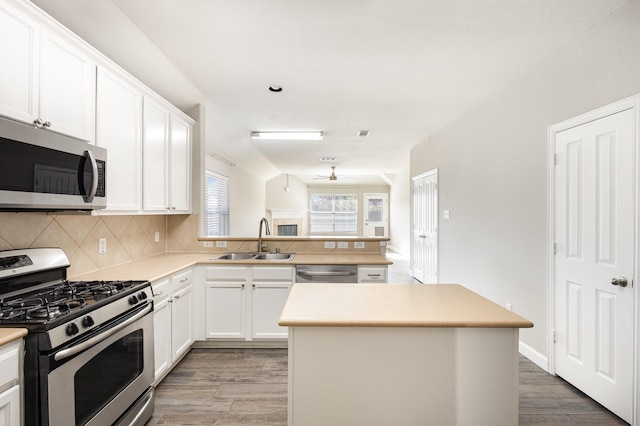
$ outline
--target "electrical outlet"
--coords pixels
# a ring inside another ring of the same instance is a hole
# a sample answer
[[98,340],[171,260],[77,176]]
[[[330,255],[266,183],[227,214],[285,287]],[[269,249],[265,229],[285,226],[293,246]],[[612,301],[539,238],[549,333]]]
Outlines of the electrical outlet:
[[338,242],[338,249],[348,249],[348,242]]
[[160,241],[160,235],[159,231],[155,231],[154,236],[154,242],[156,242],[156,243]]
[[354,242],[354,248],[357,249],[364,249],[365,247],[365,243],[362,241],[358,241]]
[[227,246],[227,241],[216,241],[216,247],[219,248],[226,248]]
[[203,241],[202,246],[203,244],[203,248],[212,248],[213,246],[213,242],[211,241]]
[[335,249],[336,245],[336,243],[334,242],[325,242],[324,244],[324,248],[327,249]]
[[106,253],[107,249],[107,243],[106,238],[100,238],[99,240],[98,254]]

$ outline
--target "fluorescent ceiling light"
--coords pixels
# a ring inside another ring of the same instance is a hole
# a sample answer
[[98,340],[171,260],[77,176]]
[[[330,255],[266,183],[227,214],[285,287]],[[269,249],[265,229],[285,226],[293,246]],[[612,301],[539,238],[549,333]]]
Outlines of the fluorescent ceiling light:
[[251,132],[251,139],[272,140],[323,140],[323,131],[257,131],[255,132]]

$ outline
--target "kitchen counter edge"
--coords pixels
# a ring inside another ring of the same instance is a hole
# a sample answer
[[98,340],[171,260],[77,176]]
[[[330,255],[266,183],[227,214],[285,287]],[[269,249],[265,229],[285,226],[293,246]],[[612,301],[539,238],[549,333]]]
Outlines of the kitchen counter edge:
[[218,265],[279,266],[294,266],[298,264],[346,264],[369,265],[389,265],[394,263],[381,254],[307,254],[303,253],[295,254],[292,260],[218,260],[212,259],[220,253],[166,253],[139,260],[69,277],[72,280],[148,280],[152,282],[173,274],[191,266],[200,265]]

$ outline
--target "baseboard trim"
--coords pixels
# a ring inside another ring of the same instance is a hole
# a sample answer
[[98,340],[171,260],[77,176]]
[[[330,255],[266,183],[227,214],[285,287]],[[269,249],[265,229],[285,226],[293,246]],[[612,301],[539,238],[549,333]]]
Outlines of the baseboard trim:
[[288,348],[288,340],[260,341],[235,341],[223,340],[219,341],[211,340],[205,341],[197,341],[193,343],[192,348],[213,348],[236,349],[263,348],[277,349]]
[[549,372],[548,359],[545,355],[533,349],[533,348],[521,341],[519,341],[519,352],[524,356],[544,370]]

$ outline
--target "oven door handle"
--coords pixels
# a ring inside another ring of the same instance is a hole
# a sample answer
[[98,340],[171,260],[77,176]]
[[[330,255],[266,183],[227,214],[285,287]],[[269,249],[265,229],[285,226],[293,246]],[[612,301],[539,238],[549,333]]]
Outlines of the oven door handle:
[[54,356],[54,360],[59,361],[68,358],[89,348],[110,337],[141,318],[152,311],[152,305],[150,302],[146,308],[130,318],[114,327],[106,332],[85,341],[67,349],[59,351]]

